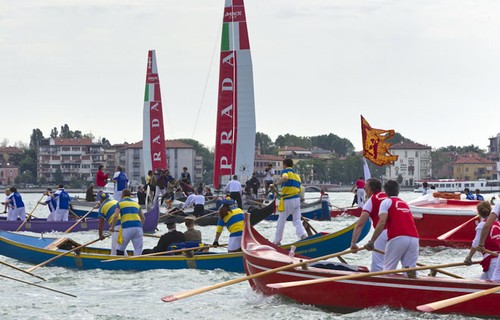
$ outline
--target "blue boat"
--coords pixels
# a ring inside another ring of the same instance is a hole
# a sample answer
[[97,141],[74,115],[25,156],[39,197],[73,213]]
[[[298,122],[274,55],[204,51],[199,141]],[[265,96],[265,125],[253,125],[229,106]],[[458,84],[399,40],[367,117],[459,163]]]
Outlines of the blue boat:
[[[108,261],[119,257],[110,255],[110,250],[106,249],[86,247],[76,254],[72,252],[53,261],[47,265],[86,270],[91,269],[120,270],[180,269],[190,268],[211,270],[218,269],[235,272],[244,272],[242,253],[198,253],[191,256],[181,255],[169,255],[144,257],[126,260]],[[0,254],[12,258],[29,263],[38,264],[76,247],[77,243],[68,238],[43,238],[8,232],[0,231]],[[333,233],[319,233],[293,244],[296,248],[295,253],[311,257],[317,257],[344,250],[350,247],[352,234],[355,224]],[[366,236],[370,229],[370,225],[368,221],[363,229],[360,240]],[[292,245],[287,245],[282,248],[289,249]]]
[[[329,202],[324,200],[319,199],[313,202],[306,203],[306,202],[301,203],[301,212],[302,216],[308,219],[315,220],[331,220],[330,209]],[[278,220],[278,213],[276,212],[270,215],[265,218],[267,220],[274,221]],[[287,220],[290,221],[292,220],[292,216],[290,215]]]

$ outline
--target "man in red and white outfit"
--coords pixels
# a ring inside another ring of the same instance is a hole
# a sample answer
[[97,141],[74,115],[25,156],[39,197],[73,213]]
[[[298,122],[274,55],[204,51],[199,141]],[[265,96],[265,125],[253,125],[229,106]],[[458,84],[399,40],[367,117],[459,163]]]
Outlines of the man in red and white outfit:
[[[481,232],[479,243],[476,248],[476,250],[482,253],[485,253],[485,245],[488,235],[496,233],[496,230],[491,230],[500,216],[500,201],[494,207],[492,211],[489,215],[485,222]],[[491,280],[494,281],[500,281],[500,263],[497,262]]]
[[371,240],[365,246],[366,249],[373,250],[375,242],[385,228],[387,229],[387,235],[388,239],[385,250],[384,261],[384,270],[392,270],[397,268],[399,261],[403,267],[415,267],[418,258],[419,250],[419,236],[408,204],[398,197],[399,191],[399,186],[397,182],[393,180],[389,180],[384,185],[384,190],[388,198],[381,202],[379,212],[379,221],[373,235]]
[[[353,232],[351,244],[351,249],[358,250],[357,242],[364,227],[369,218],[371,219],[373,227],[376,228],[379,220],[379,209],[382,201],[387,198],[385,192],[382,192],[382,185],[380,180],[372,178],[367,180],[364,188],[366,192],[366,197],[369,198],[364,205],[362,212],[356,223],[356,226]],[[384,254],[374,251],[372,253],[372,262],[370,270],[372,272],[383,270],[384,262]],[[374,243],[374,248],[383,251],[385,250],[387,239],[387,230],[384,229]]]

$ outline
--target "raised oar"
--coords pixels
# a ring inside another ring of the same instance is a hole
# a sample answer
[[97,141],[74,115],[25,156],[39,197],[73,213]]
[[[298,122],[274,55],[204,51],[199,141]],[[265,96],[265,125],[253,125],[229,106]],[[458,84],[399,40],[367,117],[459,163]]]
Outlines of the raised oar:
[[460,230],[471,222],[472,222],[478,218],[480,216],[474,216],[474,217],[468,220],[460,225],[449,231],[437,237],[438,240],[445,240],[452,236],[455,233]]
[[227,244],[223,244],[221,245],[209,245],[201,247],[185,248],[166,251],[158,252],[135,256],[131,256],[105,260],[101,260],[101,262],[109,262],[127,260],[131,260],[141,258],[168,254],[181,252],[198,250],[208,248],[219,247],[223,247],[227,246]]
[[[49,263],[66,255],[80,249],[92,244],[101,240],[98,238],[82,245],[78,246],[74,248],[64,252],[45,261],[26,270],[28,272],[30,272]],[[105,235],[105,238],[111,236],[109,235]]]
[[35,206],[31,211],[29,214],[21,224],[16,230],[17,231],[19,231],[29,220],[37,207],[45,195],[42,195],[42,196],[38,202],[37,202]]
[[427,312],[431,312],[457,304],[465,302],[487,295],[500,291],[500,285],[486,290],[483,290],[451,298],[430,303],[422,305],[417,306],[416,308],[421,311]]
[[93,206],[88,212],[75,222],[71,227],[67,229],[64,233],[68,233],[70,232],[80,223],[91,213],[92,213],[94,209],[98,208],[98,205]]
[[[463,279],[464,278],[460,276],[440,269],[434,268],[432,269],[434,271],[442,274],[447,275],[451,277],[459,279]],[[385,252],[381,250],[375,249],[372,250],[374,251],[381,254],[385,254]],[[417,266],[428,266],[426,265],[421,263],[417,263]]]
[[37,275],[31,273],[15,266],[10,264],[3,261],[0,261],[0,264],[2,264],[9,267],[21,272],[25,273],[42,280],[45,281],[46,281],[46,279]]
[[[423,266],[390,270],[376,271],[377,272],[358,273],[344,276],[330,277],[311,280],[304,280],[287,282],[268,284],[268,287],[277,289],[316,284],[335,281],[356,279],[374,276],[383,275],[413,271],[426,270],[431,269],[453,267],[466,265],[462,262],[460,263],[453,263],[430,266]],[[480,261],[476,261],[471,264],[476,264],[480,263]]]
[[[264,276],[278,272],[301,266],[311,263],[323,260],[337,257],[343,255],[355,252],[354,250],[350,249],[339,253],[331,254],[312,259],[304,260],[297,263],[286,265],[273,269],[268,270],[248,276],[238,278],[227,281],[213,285],[184,292],[165,296],[161,300],[165,302],[170,302],[185,298],[213,290],[242,282],[248,280]],[[364,250],[364,248],[361,248],[356,251]]]
[[6,278],[12,280],[19,282],[37,287],[55,292],[70,296],[75,298],[78,296],[61,291],[47,287],[43,286],[33,283],[29,282],[19,279],[11,277],[6,275],[0,274],[0,277]]

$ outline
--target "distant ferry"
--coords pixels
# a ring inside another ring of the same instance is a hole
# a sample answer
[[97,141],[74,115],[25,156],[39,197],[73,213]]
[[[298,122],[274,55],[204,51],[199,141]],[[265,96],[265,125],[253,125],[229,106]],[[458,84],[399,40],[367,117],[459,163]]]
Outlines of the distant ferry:
[[416,188],[413,190],[420,193],[423,192],[422,182],[427,182],[429,188],[434,185],[436,192],[463,192],[464,188],[468,188],[473,194],[476,189],[478,189],[482,192],[500,192],[500,180],[480,180],[472,181],[449,179],[441,179],[437,180],[428,180],[416,181]]

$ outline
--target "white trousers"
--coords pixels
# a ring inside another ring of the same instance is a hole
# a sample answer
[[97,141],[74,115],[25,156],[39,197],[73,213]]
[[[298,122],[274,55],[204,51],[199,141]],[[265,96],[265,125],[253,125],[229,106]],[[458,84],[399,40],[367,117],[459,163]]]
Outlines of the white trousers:
[[117,243],[118,237],[119,232],[117,231],[113,231],[111,237],[111,255],[116,255],[118,246],[118,241]]
[[237,250],[241,248],[241,244],[242,236],[235,236],[233,237],[229,237],[228,242],[228,251],[233,251]]
[[21,220],[25,220],[26,218],[26,212],[24,207],[19,207],[21,208],[16,208],[8,210],[7,219],[9,221],[15,221],[19,218]]
[[302,224],[301,218],[300,203],[300,198],[296,197],[298,198],[286,199],[285,198],[284,202],[285,207],[283,212],[279,212],[279,215],[277,223],[277,227],[274,242],[275,244],[279,244],[281,242],[283,235],[286,221],[289,215],[292,215],[292,222],[295,227],[297,237],[300,239],[307,237],[307,233],[304,228]]
[[54,210],[55,211],[51,211],[47,217],[47,221],[55,221],[56,217],[56,211]]
[[[370,271],[372,272],[385,270],[384,269],[384,261],[385,255],[374,251],[372,251],[372,262]],[[384,251],[386,250],[387,236],[387,231],[385,228],[374,243],[374,248],[379,250]]]
[[[486,272],[482,272],[481,276],[480,277],[481,280],[493,280],[494,275],[497,265],[498,258],[492,258],[490,262],[489,270]],[[497,281],[499,280],[494,280]]]
[[416,265],[419,253],[419,239],[414,237],[404,236],[400,236],[387,241],[385,253],[384,258],[384,270],[392,270],[397,268],[399,261],[402,267],[415,267]]
[[123,228],[122,231],[122,244],[119,244],[117,249],[121,251],[125,251],[129,242],[132,241],[132,242],[134,249],[134,255],[140,255],[142,254],[143,246],[143,231],[142,227],[131,227],[127,228]]
[[358,206],[362,208],[364,208],[363,207],[365,203],[365,190],[362,188],[358,188],[357,191],[357,196]]
[[113,198],[115,200],[120,201],[122,198],[122,191],[114,191]]
[[[494,268],[493,274],[491,278],[492,281],[500,281],[500,263],[497,262]],[[490,269],[491,271],[491,267],[490,265]],[[493,263],[493,259],[492,262],[490,263]]]
[[55,220],[53,221],[68,221],[69,211],[69,209],[56,209],[55,216]]

